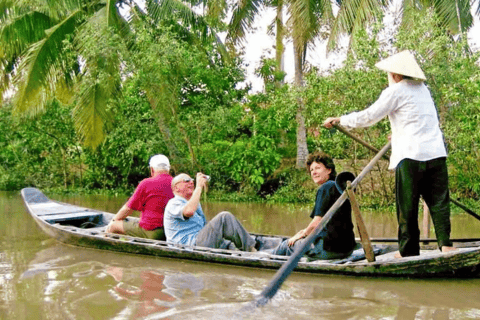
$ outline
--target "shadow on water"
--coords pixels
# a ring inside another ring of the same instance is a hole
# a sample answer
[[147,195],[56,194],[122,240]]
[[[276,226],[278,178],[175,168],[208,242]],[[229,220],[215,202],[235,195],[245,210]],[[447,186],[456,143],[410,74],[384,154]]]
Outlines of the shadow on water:
[[[421,280],[319,275],[295,273],[290,276],[270,303],[263,307],[243,311],[271,280],[275,271],[203,263],[199,262],[141,256],[80,248],[60,244],[48,238],[35,224],[25,211],[18,195],[0,194],[0,203],[4,209],[0,219],[0,319],[313,319],[463,319],[480,319],[479,279],[431,279]],[[264,229],[266,225],[273,225],[270,233],[291,234],[290,229],[303,228],[305,211],[279,206],[265,206],[226,204],[206,204],[210,217],[224,209],[234,212],[247,227]],[[77,204],[111,212],[122,205],[125,199],[97,198],[78,200]],[[395,229],[395,224],[384,226],[392,218],[373,214],[366,218],[372,231],[380,236],[392,237],[392,234],[381,234]],[[457,231],[459,237],[471,236]]]

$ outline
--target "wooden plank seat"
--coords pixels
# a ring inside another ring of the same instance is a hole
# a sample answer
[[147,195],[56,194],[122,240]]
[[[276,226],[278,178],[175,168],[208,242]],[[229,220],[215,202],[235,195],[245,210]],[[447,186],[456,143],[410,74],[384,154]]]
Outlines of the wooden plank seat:
[[39,217],[50,215],[54,215],[63,214],[87,212],[89,211],[89,209],[80,207],[64,205],[53,202],[46,202],[44,203],[31,205],[31,207]]
[[44,215],[40,217],[49,223],[59,223],[71,221],[76,221],[91,222],[98,221],[102,219],[102,213],[97,212],[93,211],[84,210],[79,212],[74,212],[55,214]]

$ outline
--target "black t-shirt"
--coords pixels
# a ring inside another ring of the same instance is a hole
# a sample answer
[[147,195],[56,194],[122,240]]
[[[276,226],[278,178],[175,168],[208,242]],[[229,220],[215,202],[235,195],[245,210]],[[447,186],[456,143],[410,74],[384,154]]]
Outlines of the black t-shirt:
[[[331,252],[344,253],[351,251],[355,246],[355,241],[353,229],[353,225],[351,215],[351,207],[350,203],[347,199],[342,206],[337,210],[328,223],[326,227],[326,232],[322,232],[324,240],[324,249]],[[316,197],[315,206],[310,216],[312,219],[316,216],[323,217],[341,195],[337,189],[334,181],[329,180],[318,189]]]

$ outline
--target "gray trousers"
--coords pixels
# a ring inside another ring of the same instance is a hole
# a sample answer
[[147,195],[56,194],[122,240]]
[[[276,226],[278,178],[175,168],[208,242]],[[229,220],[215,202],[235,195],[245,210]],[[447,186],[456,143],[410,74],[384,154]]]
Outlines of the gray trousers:
[[227,211],[223,211],[218,214],[201,229],[198,234],[196,240],[196,245],[213,248],[232,249],[231,243],[235,244],[235,247],[243,251],[250,251],[255,244],[255,240],[245,229],[240,222],[236,219],[234,215]]

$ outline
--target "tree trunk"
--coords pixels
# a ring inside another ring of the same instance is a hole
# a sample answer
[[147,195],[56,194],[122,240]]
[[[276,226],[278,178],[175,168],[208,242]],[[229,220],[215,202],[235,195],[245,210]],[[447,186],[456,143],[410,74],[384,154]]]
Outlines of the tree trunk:
[[[284,36],[285,30],[284,32],[283,17],[283,0],[279,0],[277,1],[276,26],[276,55],[277,71],[284,71],[284,47],[283,42]],[[280,81],[276,83],[277,87],[281,85],[284,81]]]
[[[297,126],[297,149],[296,168],[300,169],[304,167],[308,156],[308,149],[307,145],[306,132],[305,121],[303,113],[304,109],[304,105],[303,101],[301,97],[298,97],[298,107],[296,116]],[[299,89],[303,88],[303,62],[304,52],[306,49],[294,39],[294,49],[295,71],[295,84]]]

